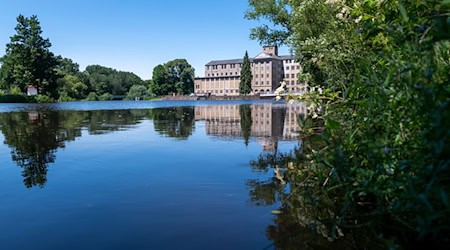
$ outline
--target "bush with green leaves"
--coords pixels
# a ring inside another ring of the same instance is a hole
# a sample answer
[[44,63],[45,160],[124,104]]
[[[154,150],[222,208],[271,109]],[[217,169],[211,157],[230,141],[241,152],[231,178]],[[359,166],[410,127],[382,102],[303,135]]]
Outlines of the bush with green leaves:
[[[261,16],[275,21],[278,14],[272,10],[285,10],[289,17],[285,25],[290,34],[281,38],[292,47],[303,69],[301,80],[309,82],[312,92],[300,98],[309,104],[309,117],[301,119],[302,137],[302,147],[297,154],[295,167],[285,169],[292,183],[309,186],[313,189],[294,190],[291,199],[301,197],[307,203],[335,204],[329,219],[333,227],[345,230],[369,225],[376,238],[394,246],[404,246],[419,241],[432,240],[433,244],[443,246],[450,241],[450,165],[450,114],[449,110],[450,100],[450,4],[445,0],[384,1],[312,0],[274,1],[278,8],[264,8],[274,3],[264,0],[250,2],[252,6],[250,12],[260,12]],[[272,40],[276,40],[276,32],[265,34]]]
[[29,97],[34,101],[32,102],[41,103],[51,103],[56,101],[53,98],[46,95],[39,95],[41,94]]

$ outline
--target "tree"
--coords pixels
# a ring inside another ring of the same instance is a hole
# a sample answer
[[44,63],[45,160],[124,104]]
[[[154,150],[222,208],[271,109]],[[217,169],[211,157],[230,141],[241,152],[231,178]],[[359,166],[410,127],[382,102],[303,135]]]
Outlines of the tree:
[[243,61],[243,65],[241,71],[241,73],[239,89],[240,94],[244,94],[245,95],[249,94],[252,90],[251,88],[252,76],[250,62],[247,51],[246,50],[245,55]]
[[142,85],[133,85],[130,89],[127,95],[127,97],[126,99],[132,100],[136,97],[142,98],[148,95],[148,91],[146,87]]
[[51,46],[49,39],[45,39],[41,36],[42,30],[36,15],[34,15],[29,18],[20,15],[16,18],[18,23],[15,29],[17,33],[11,37],[11,42],[6,45],[6,54],[1,58],[2,68],[0,77],[2,85],[10,87],[18,86],[24,92],[25,86],[29,84],[33,85],[38,91],[38,93],[42,93],[53,96],[56,96],[56,83],[57,75],[55,70],[58,65],[58,60],[49,49]]
[[194,90],[194,70],[190,64],[184,59],[176,59],[166,63],[165,66],[168,74],[169,82],[173,91],[179,94],[191,94]]
[[86,67],[85,75],[87,75],[88,83],[89,81],[90,90],[96,92],[96,94],[100,96],[106,93],[112,95],[117,95],[122,96],[127,94],[132,85],[145,85],[145,82],[138,76],[130,72],[118,71],[114,69],[97,65],[91,65]]
[[270,27],[266,24],[252,29],[250,36],[251,39],[257,40],[264,45],[280,45],[287,44],[289,39],[293,33],[292,34],[291,15],[292,6],[289,5],[290,0],[249,0],[250,9],[245,14],[245,18],[252,20],[266,19],[273,25]]
[[153,70],[153,77],[150,87],[152,93],[158,96],[165,95],[169,94],[168,79],[168,74],[165,67],[162,65],[157,65]]
[[153,77],[151,89],[153,94],[160,95],[166,95],[174,93],[181,94],[191,94],[194,90],[194,68],[184,59],[175,59],[164,64],[156,66],[153,71]]

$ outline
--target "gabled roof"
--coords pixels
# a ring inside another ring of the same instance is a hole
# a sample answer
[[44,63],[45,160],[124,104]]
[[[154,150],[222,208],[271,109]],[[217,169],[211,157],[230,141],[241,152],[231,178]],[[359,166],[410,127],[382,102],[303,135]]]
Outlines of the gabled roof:
[[263,52],[259,54],[254,58],[255,60],[260,59],[279,59],[279,57],[275,55],[271,55]]

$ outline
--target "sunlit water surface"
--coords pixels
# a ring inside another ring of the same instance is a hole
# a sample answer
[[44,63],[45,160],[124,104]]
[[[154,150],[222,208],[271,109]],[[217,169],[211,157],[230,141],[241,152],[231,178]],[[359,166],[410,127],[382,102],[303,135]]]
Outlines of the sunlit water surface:
[[0,249],[261,249],[273,245],[268,234],[268,226],[274,223],[275,216],[270,212],[280,205],[273,196],[273,202],[257,202],[259,193],[251,183],[262,183],[273,176],[272,172],[259,171],[249,163],[262,154],[287,152],[299,145],[297,117],[306,110],[303,105],[287,105],[267,101],[235,102],[143,102],[81,102],[43,105],[11,104],[0,104],[0,184]]

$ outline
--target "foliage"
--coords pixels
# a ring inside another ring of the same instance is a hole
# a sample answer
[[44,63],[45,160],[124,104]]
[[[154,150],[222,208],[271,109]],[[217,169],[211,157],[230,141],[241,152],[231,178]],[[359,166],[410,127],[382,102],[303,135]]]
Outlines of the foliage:
[[262,45],[279,45],[286,44],[292,33],[292,29],[290,24],[291,20],[290,18],[291,12],[288,4],[289,0],[249,0],[250,9],[246,12],[245,17],[250,20],[255,20],[266,19],[273,25],[264,24],[261,26],[253,28],[251,32],[250,38],[257,40],[259,40]]
[[251,88],[252,76],[250,62],[249,57],[247,51],[246,51],[244,56],[242,68],[240,74],[241,75],[240,79],[239,90],[240,94],[242,94],[246,95],[250,93],[251,93],[252,89]]
[[[97,96],[103,96],[109,99],[112,95],[116,99],[123,99],[133,85],[149,85],[136,75],[129,72],[118,71],[114,69],[96,65],[88,66],[84,72],[80,72],[79,65],[70,59],[59,56],[55,56],[50,50],[51,44],[49,40],[41,37],[42,30],[39,22],[36,16],[32,16],[28,19],[20,14],[17,18],[16,34],[11,37],[11,42],[7,44],[6,53],[0,60],[0,88],[15,90],[11,93],[16,95],[25,92],[27,85],[31,84],[37,89],[39,94],[46,95],[51,98],[37,98],[41,101],[55,99],[59,101],[64,101],[81,100],[87,98],[88,93],[95,92]],[[183,91],[189,88],[191,82],[185,80],[188,70],[186,70],[181,76],[178,85],[178,90]]]
[[42,95],[41,94],[33,96],[29,97],[32,98],[33,102],[40,103],[48,103],[55,102],[55,100],[51,97],[46,95]]
[[146,87],[142,85],[133,85],[130,89],[127,95],[126,99],[130,100],[134,100],[135,98],[136,97],[143,98],[147,96],[148,96],[148,91]]
[[23,92],[29,83],[37,89],[39,93],[45,94],[51,96],[56,96],[56,80],[57,76],[55,70],[58,65],[58,60],[50,50],[51,44],[49,39],[45,39],[41,36],[42,30],[36,15],[29,18],[19,15],[17,18],[16,34],[11,37],[11,42],[6,45],[6,54],[0,59],[1,63],[0,78],[1,86],[6,87],[19,87]]
[[98,97],[96,93],[94,92],[90,92],[86,98],[85,100],[88,101],[97,101],[98,99]]
[[162,65],[157,65],[153,70],[153,78],[150,84],[150,88],[151,92],[152,93],[158,96],[167,95],[169,92],[168,74],[164,66]]
[[114,69],[105,67],[98,65],[91,65],[86,67],[85,73],[88,77],[89,85],[90,86],[89,91],[94,91],[98,95],[102,95],[106,93],[113,95],[120,96],[126,95],[130,88],[134,85],[144,85],[144,82],[141,78],[134,74],[129,72],[118,71]]
[[329,213],[329,221],[333,226],[329,236],[340,237],[336,229],[347,231],[352,227],[369,225],[375,236],[390,246],[414,246],[415,242],[432,241],[438,248],[448,244],[450,232],[450,206],[448,201],[450,172],[450,140],[449,135],[450,73],[450,17],[448,1],[432,0],[398,1],[292,0],[285,4],[291,11],[289,24],[292,31],[289,42],[303,68],[302,79],[310,84],[312,92],[300,98],[309,104],[310,116],[301,120],[302,144],[292,168],[286,168],[286,174],[294,185],[304,184],[313,190],[294,190],[290,197],[290,203],[300,197],[307,203],[337,204]]
[[101,95],[98,97],[98,100],[103,101],[107,101],[112,100],[112,95],[108,93],[105,93]]
[[153,73],[153,78],[151,82],[150,89],[152,93],[159,96],[166,95],[174,93],[181,94],[188,94],[193,93],[194,89],[194,68],[184,59],[176,59],[166,63],[163,65],[158,65],[154,68]]

